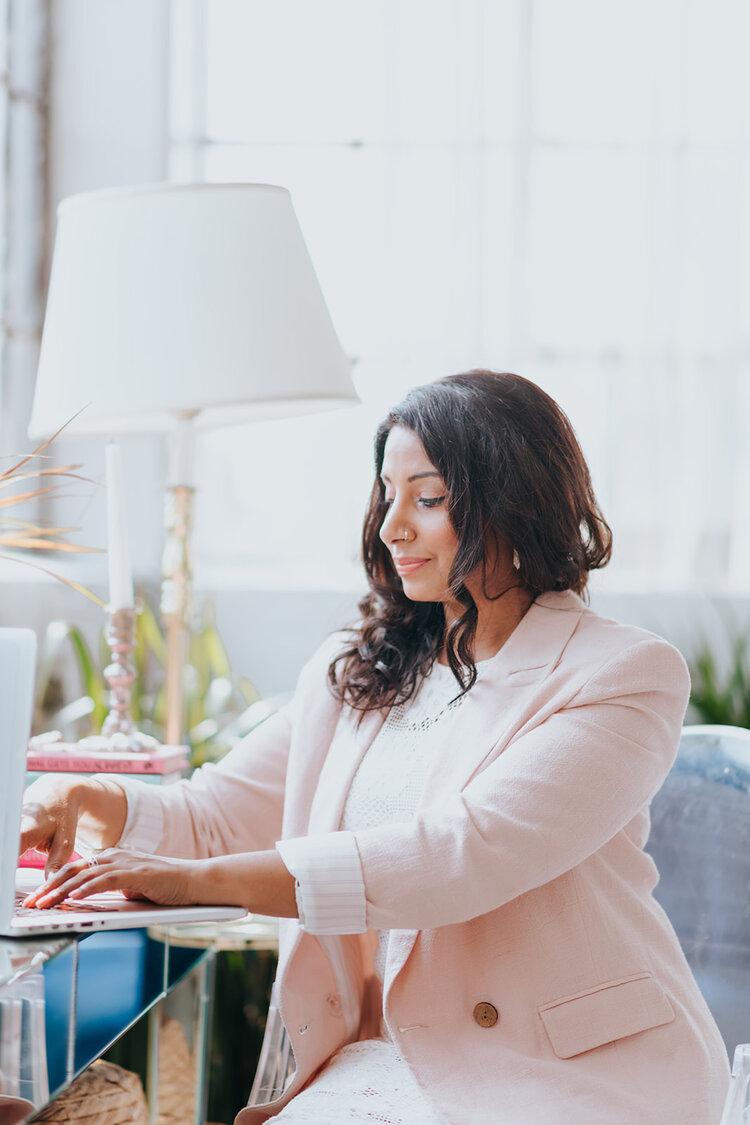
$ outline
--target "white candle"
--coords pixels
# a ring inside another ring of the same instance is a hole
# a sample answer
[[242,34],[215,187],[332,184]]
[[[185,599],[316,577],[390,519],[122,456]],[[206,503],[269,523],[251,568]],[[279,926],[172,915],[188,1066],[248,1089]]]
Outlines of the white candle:
[[110,610],[134,607],[133,582],[128,545],[127,522],[125,516],[124,491],[120,448],[113,442],[105,446],[106,464],[108,546],[109,600]]

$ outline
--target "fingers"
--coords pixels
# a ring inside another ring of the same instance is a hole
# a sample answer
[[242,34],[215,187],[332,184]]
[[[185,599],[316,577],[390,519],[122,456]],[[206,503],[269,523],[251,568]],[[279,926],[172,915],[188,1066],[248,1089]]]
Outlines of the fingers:
[[19,855],[32,848],[38,848],[45,850],[50,838],[49,825],[45,825],[42,820],[33,809],[25,808],[22,813],[20,830]]
[[153,857],[120,849],[109,849],[97,855],[95,865],[83,859],[68,863],[55,872],[25,900],[24,905],[44,909],[57,906],[65,900],[75,900],[106,891],[120,891],[129,899],[137,898],[169,905],[185,904],[187,900],[184,884],[183,864],[174,860],[160,861],[169,868],[166,873],[160,870],[158,860],[155,869]]
[[[104,879],[111,881],[115,875],[110,873],[104,874],[98,872],[96,868],[89,868],[77,875],[72,877],[55,890],[39,899],[38,904],[42,909],[54,906],[68,898],[79,898],[94,893],[93,887]],[[111,886],[101,889],[113,889]]]
[[74,848],[79,812],[79,800],[74,797],[69,781],[46,774],[28,787],[24,794],[22,809],[19,846],[21,854],[33,847],[48,854],[45,872],[47,876],[63,867],[69,860]]
[[[72,894],[71,892],[96,879],[100,874],[97,867],[90,866],[87,862],[82,860],[74,864],[67,865],[66,873],[62,877],[40,887],[33,897],[33,901],[27,899],[25,905],[46,908],[57,905]],[[85,894],[91,893],[87,887]]]
[[[133,878],[132,871],[120,869],[113,871],[111,866],[119,854],[115,849],[98,854],[96,864],[92,865],[88,860],[83,859],[67,864],[49,878],[24,901],[24,906],[46,908],[53,907],[67,898],[77,898],[96,893],[95,886],[100,890],[118,889],[126,884],[132,888]],[[102,879],[109,880],[106,886],[100,886]],[[111,880],[119,878],[119,884]]]
[[45,866],[45,878],[48,878],[61,870],[69,862],[73,849],[74,839],[64,830],[56,832],[49,847],[47,862]]
[[36,906],[43,909],[53,907],[66,900],[78,900],[101,892],[128,889],[127,898],[148,898],[148,896],[137,891],[134,886],[133,872],[125,870],[102,870],[98,866],[90,867],[71,878],[54,890],[45,894],[37,900]]
[[136,898],[148,899],[146,895],[135,890],[132,872],[124,871],[105,872],[93,875],[86,883],[71,891],[67,898],[74,899],[81,899],[87,896],[107,891],[122,890],[127,886],[128,890],[127,897],[131,899]]
[[33,906],[37,905],[42,896],[46,895],[63,884],[72,876],[86,869],[91,869],[87,860],[82,859],[62,865],[57,871],[52,871],[42,884],[31,893],[24,901],[24,906]]
[[74,849],[77,820],[66,816],[56,823],[39,806],[27,805],[22,814],[19,844],[19,856],[33,847],[48,854],[48,858],[45,867],[45,877],[62,868],[68,861]]

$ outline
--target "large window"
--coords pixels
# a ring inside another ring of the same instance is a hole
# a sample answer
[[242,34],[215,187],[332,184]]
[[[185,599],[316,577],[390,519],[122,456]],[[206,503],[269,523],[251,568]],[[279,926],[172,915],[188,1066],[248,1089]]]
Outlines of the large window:
[[750,73],[743,53],[750,33],[750,8],[740,0],[671,0],[667,3],[535,0],[178,0],[173,6],[170,168],[174,179],[271,182],[288,186],[340,339],[350,357],[363,406],[333,414],[218,431],[202,439],[197,556],[204,577],[300,586],[362,586],[358,536],[372,477],[371,444],[376,422],[408,387],[457,370],[485,366],[522,373],[547,389],[569,414],[588,458],[597,494],[616,535],[613,564],[596,581],[602,588],[746,590],[750,584],[750,528],[744,501],[750,493],[750,382],[748,378]]
[[[0,0],[0,308],[0,453],[5,459],[28,448],[27,428],[31,407],[42,321],[46,228],[45,145],[48,119],[47,90],[48,64],[48,6],[45,0]],[[24,514],[27,518],[34,515],[27,505]]]

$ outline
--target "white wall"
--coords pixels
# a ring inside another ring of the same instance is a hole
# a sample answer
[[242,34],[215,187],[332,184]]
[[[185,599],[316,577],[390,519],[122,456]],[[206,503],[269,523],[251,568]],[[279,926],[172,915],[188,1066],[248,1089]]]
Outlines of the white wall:
[[[51,206],[73,192],[115,185],[160,180],[165,177],[168,73],[168,0],[54,0],[53,13],[52,110],[49,171]],[[300,667],[327,632],[346,622],[355,612],[358,591],[323,592],[223,589],[199,592],[215,599],[218,622],[236,672],[248,675],[265,694],[288,689],[293,685]],[[678,595],[598,595],[593,582],[592,607],[606,614],[657,631],[689,653],[704,632],[725,647],[724,617],[749,627],[750,600]],[[163,451],[159,440],[133,437],[124,442],[133,534],[133,557],[137,581],[157,584],[162,536]],[[57,583],[39,580],[33,573],[9,564],[0,569],[0,624],[31,624],[40,630],[55,616],[77,621],[93,639],[101,623],[101,614],[82,598]],[[93,494],[90,488],[69,503],[66,518],[81,526],[78,541],[104,546],[105,512],[103,489]],[[57,459],[82,459],[90,476],[103,474],[103,439],[59,442]],[[105,595],[105,556],[83,560],[76,573]]]
[[[166,172],[169,0],[56,0],[52,6],[52,31],[49,158],[50,233],[54,238],[55,210],[60,199],[78,192],[126,184],[162,181]],[[129,436],[121,441],[129,492],[131,522],[136,533],[131,543],[136,580],[144,581],[158,573],[161,544],[163,451],[161,439]],[[63,508],[64,522],[80,526],[77,542],[104,547],[105,499],[103,487],[81,486]],[[83,472],[97,480],[103,479],[103,437],[60,440],[55,447],[57,462],[84,462]],[[103,555],[96,563],[89,560],[80,572],[93,582],[107,571]]]
[[52,41],[50,172],[53,206],[64,196],[78,191],[164,179],[166,155],[168,73],[168,3],[164,0],[56,0],[52,7]]

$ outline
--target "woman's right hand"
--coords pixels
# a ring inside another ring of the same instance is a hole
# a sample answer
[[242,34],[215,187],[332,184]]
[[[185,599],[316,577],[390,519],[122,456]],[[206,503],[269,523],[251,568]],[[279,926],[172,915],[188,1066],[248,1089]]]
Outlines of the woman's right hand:
[[70,858],[74,848],[86,779],[68,775],[46,774],[34,781],[25,791],[21,819],[20,854],[32,848],[47,854],[45,877],[61,868]]

